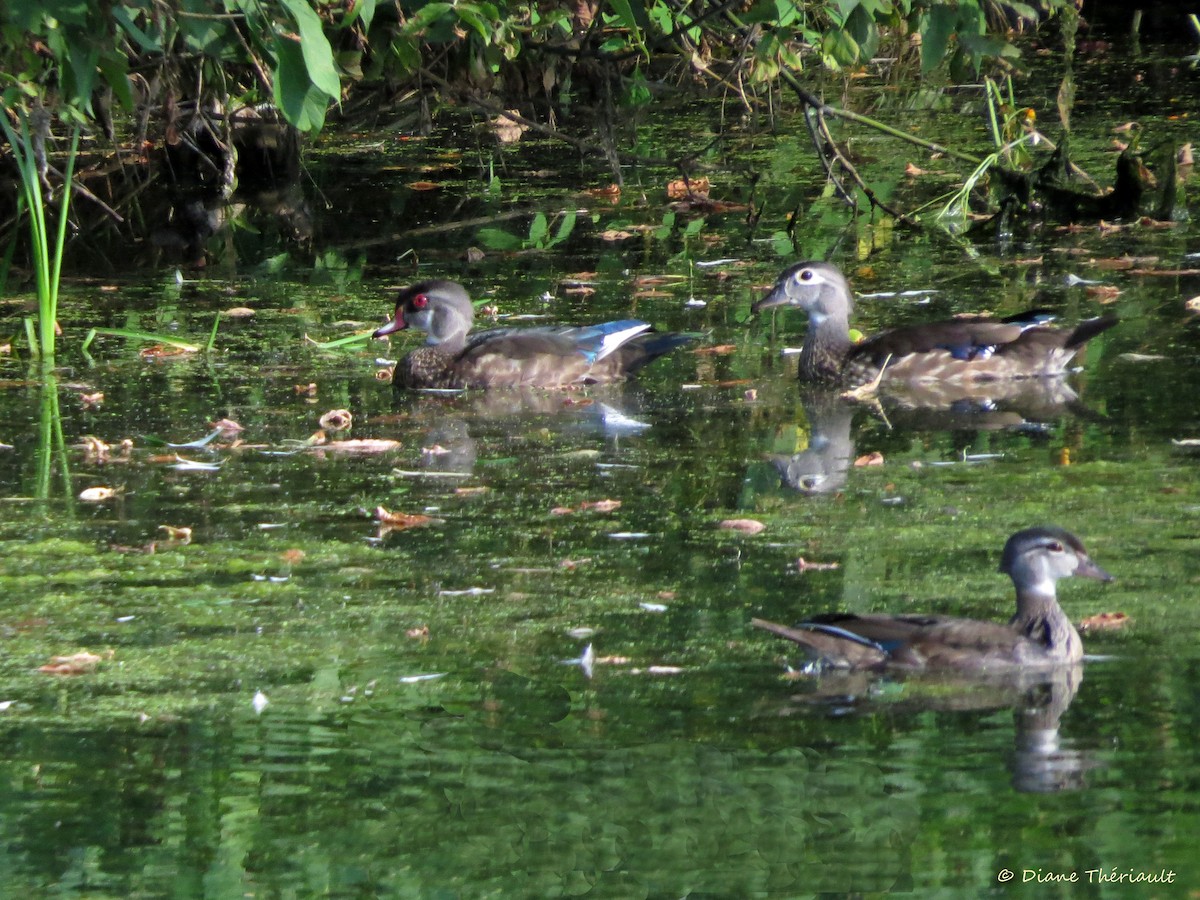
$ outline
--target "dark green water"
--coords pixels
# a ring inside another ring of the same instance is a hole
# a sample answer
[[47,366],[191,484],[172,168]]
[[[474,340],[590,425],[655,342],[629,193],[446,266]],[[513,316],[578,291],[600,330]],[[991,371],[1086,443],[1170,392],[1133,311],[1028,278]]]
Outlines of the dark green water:
[[[35,499],[46,392],[20,359],[4,359],[0,464],[0,635],[0,823],[5,891],[14,896],[133,897],[783,896],[909,890],[918,896],[1181,896],[1200,885],[1193,847],[1200,825],[1199,721],[1200,456],[1172,440],[1200,438],[1200,327],[1183,309],[1200,275],[1140,275],[1105,262],[1127,255],[1156,258],[1142,269],[1191,270],[1200,241],[1195,225],[1071,233],[1046,227],[1003,241],[958,242],[852,219],[821,190],[798,122],[781,121],[779,134],[743,134],[707,159],[716,196],[749,200],[748,170],[759,172],[763,219],[671,211],[658,173],[631,172],[619,207],[574,190],[605,183],[604,172],[536,142],[502,153],[446,133],[427,141],[336,147],[316,162],[318,256],[281,257],[266,228],[220,245],[202,279],[177,285],[171,266],[71,286],[56,389],[66,445],[91,434],[114,446],[112,460],[54,455],[49,499]],[[856,322],[866,331],[955,312],[1050,306],[1068,322],[1114,309],[1123,323],[1093,343],[1074,385],[1082,405],[1002,421],[840,408],[800,392],[779,349],[800,344],[801,314],[749,321],[749,306],[789,261],[829,253],[865,292],[936,288],[933,297],[862,300]],[[784,678],[790,649],[748,626],[752,616],[788,621],[821,609],[935,611],[1003,620],[1011,613],[1011,585],[994,569],[1009,533],[1045,521],[1075,530],[1117,583],[1064,582],[1059,593],[1071,618],[1123,611],[1128,629],[1084,636],[1091,660],[1070,690],[921,682]],[[680,352],[648,369],[637,385],[570,394],[395,397],[375,376],[377,358],[406,352],[411,340],[327,352],[309,344],[383,321],[390,286],[433,275],[459,279],[507,313],[578,322],[633,315],[732,349],[720,355]],[[257,316],[223,321],[215,354],[148,363],[124,340],[100,337],[86,360],[77,347],[93,324],[206,336],[215,313],[239,305]],[[352,410],[350,437],[399,440],[388,454],[295,450],[332,408]],[[647,144],[703,140],[717,113],[703,109],[642,126]],[[468,265],[461,254],[482,235],[447,224],[478,216],[527,244]],[[146,438],[189,442],[225,415],[245,426],[242,448],[162,450]],[[91,673],[62,678],[37,671],[52,657],[85,650],[104,657]],[[830,470],[819,463],[822,436],[851,459],[880,451],[884,465]],[[436,518],[431,526],[379,534],[374,507]],[[1100,882],[1096,871],[1153,875],[1174,870],[1173,885]],[[978,121],[953,107],[927,126],[937,139]],[[879,178],[909,158],[868,137]],[[1120,288],[1109,306],[1066,280],[1070,274]],[[768,527],[753,537],[717,528],[727,518],[756,518]],[[103,485],[123,491],[102,505],[77,501],[80,490]],[[792,457],[804,491],[784,484],[772,460]],[[1155,109],[1195,117],[1194,90]],[[190,545],[164,542],[161,524],[193,528]],[[1054,704],[1056,729],[1035,733],[1033,717]],[[177,470],[175,454],[221,467],[217,471]],[[598,659],[591,679],[574,662],[590,643]],[[779,236],[798,200],[796,249]],[[566,210],[577,211],[574,230],[549,247]],[[797,573],[797,556],[839,568]],[[604,498],[622,501],[609,513],[578,508]],[[494,195],[480,176],[490,165],[501,180]],[[1076,873],[1076,884],[1026,882]],[[1116,125],[1121,109],[1089,113]],[[78,397],[103,390],[98,410]]]

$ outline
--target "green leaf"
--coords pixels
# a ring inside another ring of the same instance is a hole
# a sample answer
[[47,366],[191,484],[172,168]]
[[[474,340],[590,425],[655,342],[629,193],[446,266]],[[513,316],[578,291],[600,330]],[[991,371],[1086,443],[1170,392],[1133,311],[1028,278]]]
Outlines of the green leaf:
[[369,29],[374,17],[376,9],[376,0],[355,0],[350,13],[347,18],[346,24],[352,24],[356,18],[361,21],[364,30]]
[[277,65],[273,74],[275,102],[287,120],[302,132],[316,132],[323,126],[325,115],[331,96],[311,82],[299,42],[276,34],[274,44]]
[[939,5],[931,8],[926,16],[922,18],[920,27],[921,43],[921,63],[922,73],[929,73],[940,65],[946,54],[950,36],[954,33],[957,21],[957,11],[951,7]]
[[340,79],[334,66],[332,49],[324,33],[321,19],[305,0],[281,0],[295,19],[300,32],[300,44],[306,69],[312,83],[331,98],[339,98],[341,89]]
[[486,247],[493,250],[508,251],[521,249],[524,245],[524,240],[520,237],[509,233],[497,228],[481,228],[477,235],[480,242]]
[[131,37],[141,50],[150,53],[156,53],[161,52],[162,48],[160,41],[156,38],[151,36],[136,24],[130,10],[124,6],[116,5],[112,11],[112,16],[123,31]]
[[126,111],[132,113],[136,107],[128,74],[128,59],[125,53],[110,52],[103,53],[99,59],[98,66],[105,82],[109,85],[118,101]]
[[551,246],[559,245],[569,237],[575,226],[577,218],[577,212],[573,209],[566,212],[551,242]]
[[534,246],[540,246],[548,233],[548,220],[544,213],[538,212],[535,216],[530,226],[529,235],[529,243]]

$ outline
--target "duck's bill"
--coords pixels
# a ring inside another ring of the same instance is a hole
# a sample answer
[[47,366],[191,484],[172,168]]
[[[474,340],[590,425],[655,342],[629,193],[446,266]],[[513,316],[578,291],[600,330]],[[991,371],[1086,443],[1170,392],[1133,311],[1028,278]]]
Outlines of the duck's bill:
[[790,305],[790,300],[782,289],[777,287],[764,297],[753,303],[751,309],[752,313],[757,313],[763,310],[780,306]]
[[383,337],[405,329],[408,327],[402,316],[398,313],[394,319],[373,332],[372,337],[377,338]]
[[1106,582],[1111,582],[1115,580],[1113,576],[1098,566],[1087,557],[1082,557],[1079,563],[1073,574],[1078,577],[1083,577],[1090,578]]

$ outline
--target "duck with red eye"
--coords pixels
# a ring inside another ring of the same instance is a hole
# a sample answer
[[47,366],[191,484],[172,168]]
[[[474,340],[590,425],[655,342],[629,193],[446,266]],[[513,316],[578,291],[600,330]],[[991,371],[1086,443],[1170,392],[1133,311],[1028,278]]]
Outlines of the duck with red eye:
[[466,290],[456,282],[430,279],[407,288],[398,295],[393,319],[373,333],[378,338],[412,327],[427,334],[425,345],[410,352],[396,367],[393,384],[408,389],[446,389],[520,387],[561,388],[623,380],[658,357],[691,340],[689,335],[652,331],[650,324],[636,320],[621,320],[589,326],[550,326],[524,329],[500,328],[472,333],[474,310]]

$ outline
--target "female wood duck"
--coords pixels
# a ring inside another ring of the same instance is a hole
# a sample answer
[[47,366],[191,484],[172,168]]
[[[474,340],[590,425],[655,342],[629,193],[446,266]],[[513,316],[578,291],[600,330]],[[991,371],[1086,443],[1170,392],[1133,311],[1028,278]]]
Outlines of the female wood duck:
[[824,614],[792,627],[753,618],[752,624],[804,646],[826,667],[857,669],[900,668],[914,670],[934,669],[986,672],[1041,669],[1078,663],[1084,654],[1080,637],[1056,600],[1056,580],[1074,575],[1111,582],[1112,577],[1092,562],[1079,538],[1059,527],[1035,527],[1015,533],[1005,545],[999,570],[1013,578],[1017,596],[1017,613],[1007,624],[938,615]]
[[558,388],[623,380],[656,358],[691,340],[689,335],[652,331],[650,324],[636,320],[623,320],[583,327],[555,326],[522,329],[498,328],[470,334],[474,311],[467,293],[460,283],[443,280],[426,280],[401,291],[396,302],[394,319],[374,332],[373,337],[383,337],[412,326],[428,334],[426,345],[410,352],[395,368],[394,385],[415,389],[519,387]]
[[1071,330],[1048,327],[1049,316],[1039,309],[1004,319],[973,316],[900,328],[880,334],[857,345],[851,341],[848,322],[854,304],[848,282],[835,265],[822,262],[802,262],[784,271],[770,294],[753,304],[753,312],[779,306],[799,306],[809,314],[808,332],[800,355],[800,374],[805,380],[831,382],[854,388],[874,381],[882,371],[884,380],[905,381],[977,382],[1007,379],[1061,376],[1074,356],[1088,340],[1114,325],[1117,319],[1110,316],[1084,321]]

